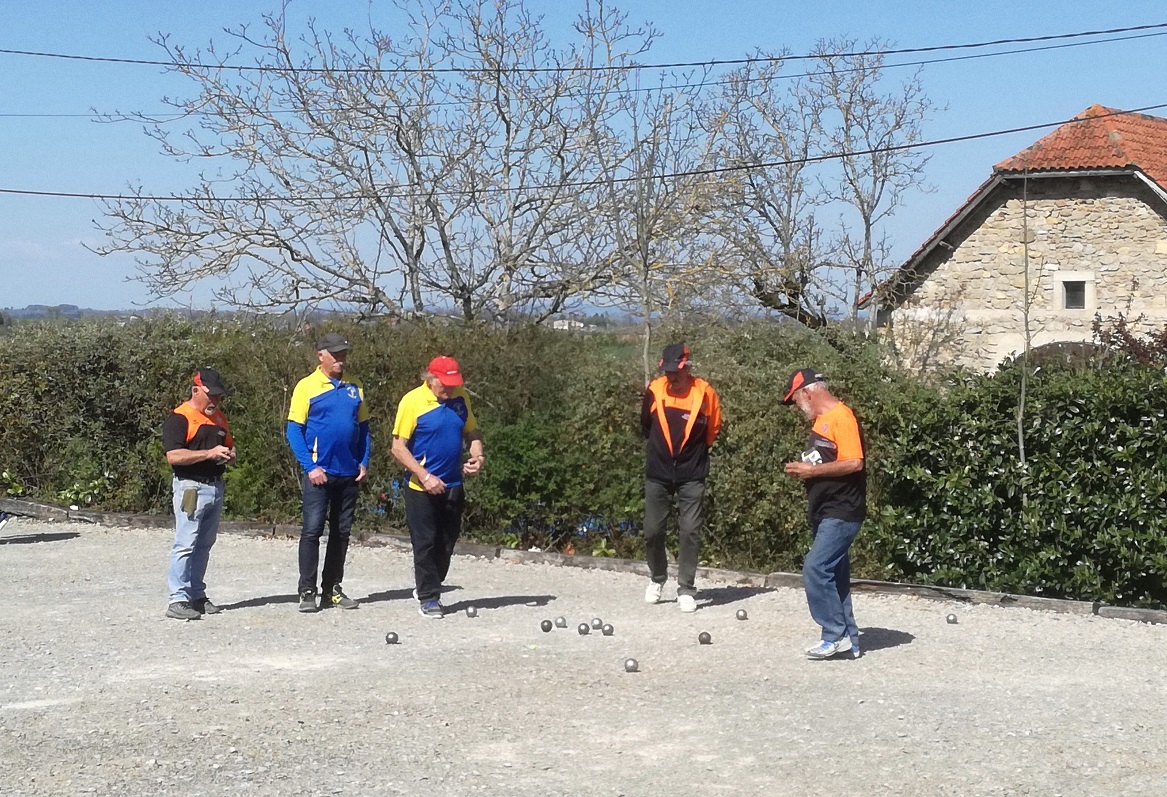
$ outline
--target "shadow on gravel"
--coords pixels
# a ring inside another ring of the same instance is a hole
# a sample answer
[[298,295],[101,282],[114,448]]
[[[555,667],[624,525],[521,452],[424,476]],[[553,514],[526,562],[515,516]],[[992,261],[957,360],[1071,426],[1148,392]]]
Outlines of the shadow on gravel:
[[380,592],[372,593],[358,600],[362,603],[368,603],[408,599],[413,600],[412,593],[412,588],[400,588],[402,589],[388,590]]
[[446,605],[446,612],[450,613],[463,610],[469,606],[473,606],[480,610],[498,609],[510,606],[521,605],[535,607],[546,606],[552,601],[556,600],[556,596],[550,595],[517,595],[515,596],[505,596],[487,597],[476,600],[468,600]]
[[298,596],[294,594],[289,595],[279,595],[258,597],[230,604],[221,605],[220,608],[225,611],[255,607],[273,604],[295,603],[298,602]]
[[865,653],[872,651],[887,649],[911,643],[916,638],[912,634],[898,630],[875,627],[861,628],[860,635],[860,649]]
[[0,537],[0,545],[19,544],[26,544],[61,541],[76,538],[81,535],[76,532],[51,532],[16,536],[4,538]]
[[698,594],[699,604],[708,607],[725,605],[771,591],[767,588],[740,586],[726,586],[699,590]]

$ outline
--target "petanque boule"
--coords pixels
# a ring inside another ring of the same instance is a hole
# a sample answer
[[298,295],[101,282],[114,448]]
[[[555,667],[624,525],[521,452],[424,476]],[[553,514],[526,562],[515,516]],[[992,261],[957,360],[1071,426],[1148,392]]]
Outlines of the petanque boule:
[[949,624],[957,624],[958,620],[957,616],[954,614],[948,614],[945,621]]
[[601,618],[592,618],[591,627],[596,630],[601,630],[604,624]]
[[633,658],[629,658],[624,661],[624,665],[625,671],[630,673],[637,672],[639,667],[637,660]]
[[698,640],[700,645],[708,645],[712,643],[711,635],[707,632],[699,632]]
[[555,619],[555,626],[561,628],[567,628],[567,622],[565,617],[561,616]]
[[736,613],[736,617],[738,621],[743,621],[748,619],[747,613],[745,609],[739,609]]
[[393,645],[398,643],[399,639],[397,633],[393,632],[388,632],[385,637],[386,644]]
[[477,616],[478,612],[477,608],[472,605],[466,607],[465,612],[468,617],[473,618]]
[[547,633],[551,631],[553,627],[552,621],[546,619],[541,622],[540,626],[543,632]]
[[586,623],[580,623],[577,629],[579,635],[588,635],[590,632],[590,626]]
[[601,629],[604,636],[612,636],[614,633],[614,627],[610,624],[604,624]]

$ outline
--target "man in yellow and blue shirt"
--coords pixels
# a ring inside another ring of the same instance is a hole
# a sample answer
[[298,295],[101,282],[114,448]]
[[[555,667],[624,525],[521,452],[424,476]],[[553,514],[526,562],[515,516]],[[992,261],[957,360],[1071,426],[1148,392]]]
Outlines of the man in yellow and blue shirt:
[[317,343],[318,368],[296,384],[291,400],[285,435],[302,469],[303,520],[299,546],[299,611],[308,613],[318,609],[315,602],[320,541],[327,516],[329,532],[323,569],[320,575],[320,609],[335,606],[348,609],[357,608],[358,603],[345,595],[342,588],[345,561],[360,483],[366,478],[371,450],[369,415],[360,381],[344,375],[350,345],[342,335],[327,332]]
[[[405,493],[406,517],[413,549],[416,590],[420,613],[426,617],[441,618],[445,612],[439,600],[441,587],[447,576],[453,551],[459,535],[464,502],[463,477],[480,472],[484,462],[483,443],[458,364],[452,357],[440,356],[432,360],[423,376],[423,384],[406,394],[399,403],[394,426],[392,450],[395,457],[409,472],[411,477]],[[469,444],[469,459],[463,464],[462,457],[464,442]]]

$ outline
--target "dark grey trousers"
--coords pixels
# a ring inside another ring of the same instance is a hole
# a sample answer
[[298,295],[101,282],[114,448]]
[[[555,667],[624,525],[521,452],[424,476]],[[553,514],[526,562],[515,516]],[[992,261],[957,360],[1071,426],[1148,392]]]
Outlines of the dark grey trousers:
[[696,595],[695,576],[700,546],[700,534],[703,522],[703,498],[705,487],[704,481],[665,483],[645,479],[645,505],[644,536],[647,562],[653,582],[662,583],[667,582],[666,523],[675,497],[679,535],[678,580],[678,594]]

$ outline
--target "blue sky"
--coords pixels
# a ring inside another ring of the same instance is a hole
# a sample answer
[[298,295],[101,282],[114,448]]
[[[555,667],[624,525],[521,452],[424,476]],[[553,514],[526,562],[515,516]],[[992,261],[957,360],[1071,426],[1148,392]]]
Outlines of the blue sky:
[[[651,21],[664,33],[649,55],[652,62],[738,58],[757,48],[808,52],[821,37],[888,38],[903,48],[1167,23],[1167,8],[1160,2],[1077,2],[1054,4],[996,0],[912,2],[869,0],[812,4],[782,0],[734,0],[714,3],[679,0],[627,0],[615,3],[635,21]],[[82,117],[22,117],[15,114],[84,114],[97,111],[161,109],[160,99],[187,88],[156,67],[62,61],[0,53],[0,189],[109,193],[138,182],[150,193],[178,192],[192,183],[193,168],[163,158],[153,141],[132,125],[103,125]],[[940,108],[925,125],[925,138],[935,139],[1066,119],[1095,103],[1125,109],[1167,102],[1161,76],[1167,73],[1167,35],[1124,42],[925,66],[922,75],[926,93]],[[0,307],[66,303],[102,309],[127,308],[149,302],[145,287],[130,279],[136,269],[130,256],[101,258],[81,246],[102,241],[92,224],[102,209],[91,200],[0,195]],[[226,40],[221,28],[259,20],[261,13],[276,9],[276,2],[202,0],[196,3],[146,1],[10,3],[4,3],[0,48],[156,60],[163,55],[147,38],[162,32],[191,49]],[[989,175],[992,165],[1027,146],[1045,130],[932,148],[926,177],[936,191],[910,195],[888,227],[898,258],[906,257]],[[290,16],[298,21],[312,15],[323,28],[364,27],[369,18],[391,28],[394,11],[388,2],[292,2]],[[546,14],[551,32],[566,32],[568,21],[584,0],[531,0],[530,8]],[[185,302],[207,307],[210,293],[198,291]]]

